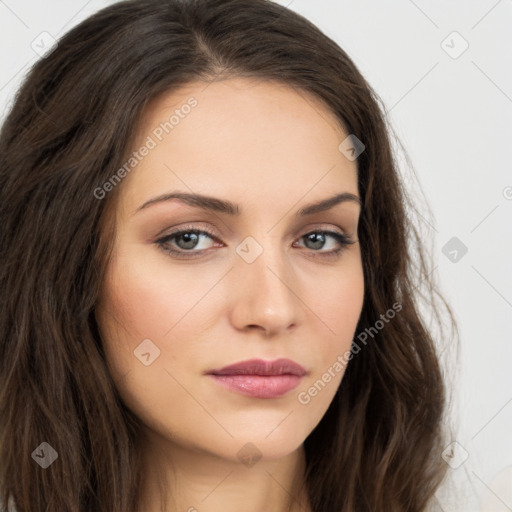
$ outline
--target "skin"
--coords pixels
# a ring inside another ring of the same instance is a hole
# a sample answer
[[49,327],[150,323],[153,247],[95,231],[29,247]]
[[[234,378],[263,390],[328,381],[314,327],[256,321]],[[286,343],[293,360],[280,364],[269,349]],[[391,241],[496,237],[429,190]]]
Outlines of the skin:
[[[334,115],[314,97],[279,83],[239,77],[210,83],[197,82],[151,101],[139,126],[135,148],[139,148],[156,127],[192,96],[199,102],[121,182],[116,212],[117,238],[96,312],[108,363],[123,401],[142,421],[145,473],[140,512],[285,511],[310,511],[304,490],[304,441],[324,415],[342,381],[343,369],[307,404],[301,404],[296,396],[314,384],[350,346],[363,305],[364,280],[357,231],[360,209],[358,202],[345,201],[328,210],[301,219],[294,214],[307,205],[345,191],[358,196],[356,164],[337,149],[347,135]],[[308,370],[298,387],[280,398],[264,399],[245,396],[221,387],[204,372],[251,358],[272,359],[288,357]],[[160,202],[137,211],[147,200],[171,191],[199,193],[239,203],[240,216],[198,209],[177,200]],[[218,240],[205,236],[194,245],[182,237],[167,242],[166,247],[197,254],[190,259],[177,258],[165,252],[155,241],[186,225],[196,229],[211,229]],[[324,229],[346,234],[356,241],[331,258],[322,255],[341,246],[332,236],[308,243],[304,235]],[[144,339],[150,339],[161,353],[146,367],[134,353]],[[250,264],[235,250],[250,235],[263,252]],[[242,463],[236,453],[249,442],[262,457],[252,466]],[[160,510],[161,492],[169,491],[168,504]]]

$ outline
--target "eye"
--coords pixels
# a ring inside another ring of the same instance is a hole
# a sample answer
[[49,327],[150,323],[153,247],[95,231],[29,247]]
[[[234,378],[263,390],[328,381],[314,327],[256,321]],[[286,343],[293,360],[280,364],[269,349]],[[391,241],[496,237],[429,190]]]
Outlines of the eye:
[[[204,228],[200,230],[196,228],[186,226],[186,227],[175,231],[161,238],[155,242],[163,251],[173,256],[180,258],[185,258],[196,257],[203,251],[208,249],[208,247],[201,247],[201,240],[208,239],[212,239],[220,242],[214,234]],[[172,248],[173,245],[179,249]],[[200,250],[197,250],[198,246]]]
[[[316,230],[318,231],[313,231],[301,236],[299,240],[304,240],[307,247],[313,249],[313,257],[321,256],[320,257],[336,258],[349,245],[356,243],[347,235],[336,231],[326,230]],[[316,249],[325,248],[326,242],[329,238],[334,241],[334,245],[338,244],[337,248],[326,251],[319,251]]]
[[[160,249],[173,257],[180,258],[192,258],[201,257],[202,253],[209,249],[207,241],[209,239],[223,244],[213,233],[206,229],[199,229],[192,227],[186,226],[167,235],[159,239],[155,242]],[[356,243],[347,235],[336,231],[328,230],[315,230],[302,235],[298,240],[304,240],[305,247],[311,249],[312,257],[318,257],[335,258],[349,245]],[[330,239],[330,244],[338,247],[325,251],[321,251]],[[206,241],[206,248],[204,245]]]

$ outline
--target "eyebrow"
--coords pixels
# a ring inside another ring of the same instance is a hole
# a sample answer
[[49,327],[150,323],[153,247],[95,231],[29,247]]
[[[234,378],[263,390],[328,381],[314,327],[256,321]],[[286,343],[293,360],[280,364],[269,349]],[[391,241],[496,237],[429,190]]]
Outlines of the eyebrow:
[[[209,211],[213,211],[230,215],[237,216],[241,214],[241,210],[238,204],[229,201],[200,194],[180,192],[174,192],[161,195],[148,200],[137,209],[134,214],[154,204],[169,201],[176,199],[190,206]],[[341,203],[348,202],[354,202],[361,206],[361,199],[357,196],[348,192],[343,192],[329,198],[307,205],[296,213],[296,216],[305,216],[314,214],[328,210]]]

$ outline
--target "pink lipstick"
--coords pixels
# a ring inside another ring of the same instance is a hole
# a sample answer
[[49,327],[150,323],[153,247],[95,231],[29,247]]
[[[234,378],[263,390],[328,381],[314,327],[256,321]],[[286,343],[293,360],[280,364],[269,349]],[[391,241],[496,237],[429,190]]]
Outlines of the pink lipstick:
[[217,383],[226,388],[238,393],[256,398],[279,398],[294,388],[298,386],[303,376],[307,374],[304,368],[290,359],[279,359],[272,361],[266,361],[259,359],[255,359],[237,363],[207,372]]

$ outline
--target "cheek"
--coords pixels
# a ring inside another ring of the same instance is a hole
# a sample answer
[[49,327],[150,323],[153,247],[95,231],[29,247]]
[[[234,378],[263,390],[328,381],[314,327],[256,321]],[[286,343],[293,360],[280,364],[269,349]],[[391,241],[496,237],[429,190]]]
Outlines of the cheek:
[[311,375],[297,391],[296,397],[300,408],[309,415],[313,422],[319,421],[329,406],[342,380],[347,366],[350,362],[350,351],[364,302],[364,276],[360,259],[356,253],[355,258],[347,259],[346,264],[339,272],[325,276],[317,275],[316,288],[309,287],[316,292],[308,294],[309,303],[314,314],[311,318],[311,325],[315,325],[320,331],[317,341],[319,348],[312,353],[315,362],[314,366],[315,370]]
[[159,354],[154,363],[158,366],[171,367],[178,363],[193,359],[200,347],[173,341],[197,339],[199,332],[204,330],[212,313],[212,298],[206,294],[219,280],[219,272],[212,272],[206,268],[194,268],[178,265],[169,265],[164,254],[157,251],[149,251],[142,246],[128,244],[115,255],[115,263],[109,269],[101,299],[101,306],[97,311],[97,319],[111,365],[120,374],[124,375],[133,365],[137,366],[138,361],[134,357],[134,353],[145,340],[151,340],[155,346],[154,350]]
[[364,279],[362,267],[359,260],[355,259],[334,274],[323,276],[316,274],[314,285],[312,280],[308,289],[312,290],[308,295],[308,301],[319,322],[324,328],[325,338],[329,346],[341,348],[351,342],[362,310],[364,298]]
[[[109,307],[123,323],[133,338],[150,338],[161,339],[175,326],[200,299],[207,285],[202,285],[199,277],[192,272],[188,272],[178,265],[172,266],[166,263],[164,253],[160,254],[156,251],[143,251],[135,247],[117,255],[116,262],[108,276],[106,296]],[[182,322],[179,327],[186,323]]]
[[[96,316],[103,342],[107,361],[117,388],[126,405],[145,423],[163,431],[166,426],[159,423],[161,419],[160,415],[174,403],[185,404],[190,397],[180,384],[186,380],[175,369],[193,369],[198,349],[186,341],[193,339],[199,324],[195,306],[211,285],[191,286],[193,276],[179,268],[171,270],[169,265],[165,265],[165,258],[141,255],[132,250],[117,253],[115,263],[109,270]],[[194,408],[189,421],[201,424],[200,409]],[[177,376],[178,381],[172,378],[171,374]],[[144,354],[148,354],[144,363]]]
[[125,374],[135,362],[134,352],[143,340],[151,339],[159,349],[161,335],[173,326],[174,320],[170,313],[177,302],[176,294],[170,293],[171,281],[159,278],[150,262],[141,263],[134,251],[117,251],[114,262],[108,270],[101,296],[100,306],[97,311],[97,317],[109,362],[120,374]]
[[315,374],[309,382],[309,386],[320,378],[330,390],[322,392],[321,402],[329,402],[343,377],[348,362],[347,358],[356,334],[356,329],[362,309],[364,300],[364,277],[361,264],[356,259],[334,278],[321,280],[322,286],[316,294],[310,295],[311,304],[314,304],[314,311],[319,320],[315,323],[323,333],[320,342],[321,349],[317,353],[317,361]]

